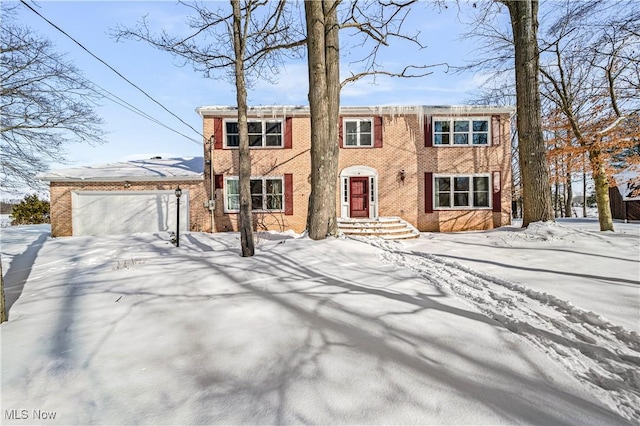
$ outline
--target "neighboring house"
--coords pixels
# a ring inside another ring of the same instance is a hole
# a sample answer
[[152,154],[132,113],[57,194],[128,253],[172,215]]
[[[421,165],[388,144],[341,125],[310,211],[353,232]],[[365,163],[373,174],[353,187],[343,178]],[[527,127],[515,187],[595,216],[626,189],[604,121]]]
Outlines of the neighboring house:
[[614,175],[615,186],[611,186],[609,189],[610,205],[613,218],[626,221],[635,220],[640,220],[640,164],[626,168],[621,172]]
[[[505,107],[445,106],[376,106],[372,107],[341,107],[339,124],[339,165],[337,187],[337,214],[339,218],[380,218],[392,216],[401,217],[421,231],[458,231],[488,229],[509,224],[511,216],[511,196],[510,119],[515,110]],[[252,175],[251,185],[255,226],[259,229],[304,231],[310,191],[310,116],[308,107],[269,106],[249,108],[249,142],[251,147]],[[215,200],[214,227],[216,231],[236,231],[239,202],[238,175],[238,145],[237,108],[208,106],[196,109],[203,119],[205,143],[205,187],[210,198]]]
[[179,186],[182,190],[180,214],[180,230],[206,231],[210,229],[210,215],[206,205],[207,198],[204,188],[203,157],[167,159],[155,157],[151,159],[50,171],[37,177],[50,183],[51,233],[53,237],[64,236],[98,235],[143,232],[175,231],[177,219],[175,189]]

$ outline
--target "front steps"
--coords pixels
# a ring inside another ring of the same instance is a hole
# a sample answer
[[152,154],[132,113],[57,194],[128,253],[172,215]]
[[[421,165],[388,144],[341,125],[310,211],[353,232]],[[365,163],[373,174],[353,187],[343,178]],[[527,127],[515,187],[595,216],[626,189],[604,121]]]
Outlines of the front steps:
[[417,238],[420,236],[419,231],[406,221],[398,217],[382,217],[375,219],[365,219],[343,218],[338,218],[338,230],[345,235],[355,237],[377,237],[389,240],[395,240]]

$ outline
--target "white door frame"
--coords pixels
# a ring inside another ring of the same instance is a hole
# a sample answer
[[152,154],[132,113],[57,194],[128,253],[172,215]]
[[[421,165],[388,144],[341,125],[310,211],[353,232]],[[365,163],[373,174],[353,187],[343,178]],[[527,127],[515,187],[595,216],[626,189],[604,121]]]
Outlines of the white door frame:
[[348,167],[342,170],[340,174],[340,207],[340,218],[350,218],[350,190],[349,177],[369,177],[369,218],[378,218],[378,171],[371,167],[362,165],[358,165]]

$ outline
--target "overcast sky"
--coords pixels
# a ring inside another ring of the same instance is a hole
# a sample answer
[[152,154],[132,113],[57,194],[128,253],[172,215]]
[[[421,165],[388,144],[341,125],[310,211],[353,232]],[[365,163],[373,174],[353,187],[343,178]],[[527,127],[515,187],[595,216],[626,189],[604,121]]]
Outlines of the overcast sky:
[[[117,25],[132,26],[146,14],[152,26],[173,33],[183,31],[187,9],[171,1],[154,1],[134,2],[122,1],[100,2],[89,1],[59,2],[42,1],[33,6],[42,14],[197,130],[201,131],[202,123],[194,108],[205,105],[235,105],[234,87],[225,80],[205,79],[189,66],[179,67],[169,54],[155,50],[143,42],[116,42],[109,34]],[[72,145],[67,147],[69,164],[52,164],[53,169],[143,158],[155,155],[170,157],[202,155],[201,137],[135,89],[36,14],[21,6],[18,10],[18,19],[54,43],[58,52],[65,53],[90,81],[106,89],[174,129],[194,139],[190,140],[105,99],[97,112],[104,117],[107,143],[100,146]],[[432,75],[420,79],[378,78],[375,85],[368,81],[348,86],[343,91],[341,101],[343,105],[439,105],[462,104],[472,97],[483,78],[472,74],[455,74],[443,66],[436,66]],[[477,47],[470,41],[459,38],[470,28],[459,22],[471,18],[460,13],[454,5],[440,12],[424,3],[418,5],[406,25],[407,30],[419,29],[426,48],[419,50],[406,43],[393,45],[385,51],[382,63],[396,72],[408,64],[421,65],[441,64],[463,65]],[[249,105],[307,105],[307,83],[306,60],[288,64],[275,85],[260,81],[249,94]],[[343,77],[354,67],[348,63],[362,53],[355,47],[345,48],[349,40],[344,36],[342,42],[345,57],[341,65]],[[209,2],[211,7],[228,6],[228,2]]]

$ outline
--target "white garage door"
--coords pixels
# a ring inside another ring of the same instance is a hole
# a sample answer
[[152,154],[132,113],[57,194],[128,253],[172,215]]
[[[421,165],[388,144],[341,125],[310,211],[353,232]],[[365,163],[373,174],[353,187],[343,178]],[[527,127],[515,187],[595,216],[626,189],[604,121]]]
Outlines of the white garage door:
[[[72,222],[74,236],[89,235],[132,234],[138,232],[151,232],[176,231],[176,198],[173,190],[168,191],[77,191],[72,194]],[[187,190],[183,190],[180,202],[180,230],[186,232],[189,228],[189,195]]]

